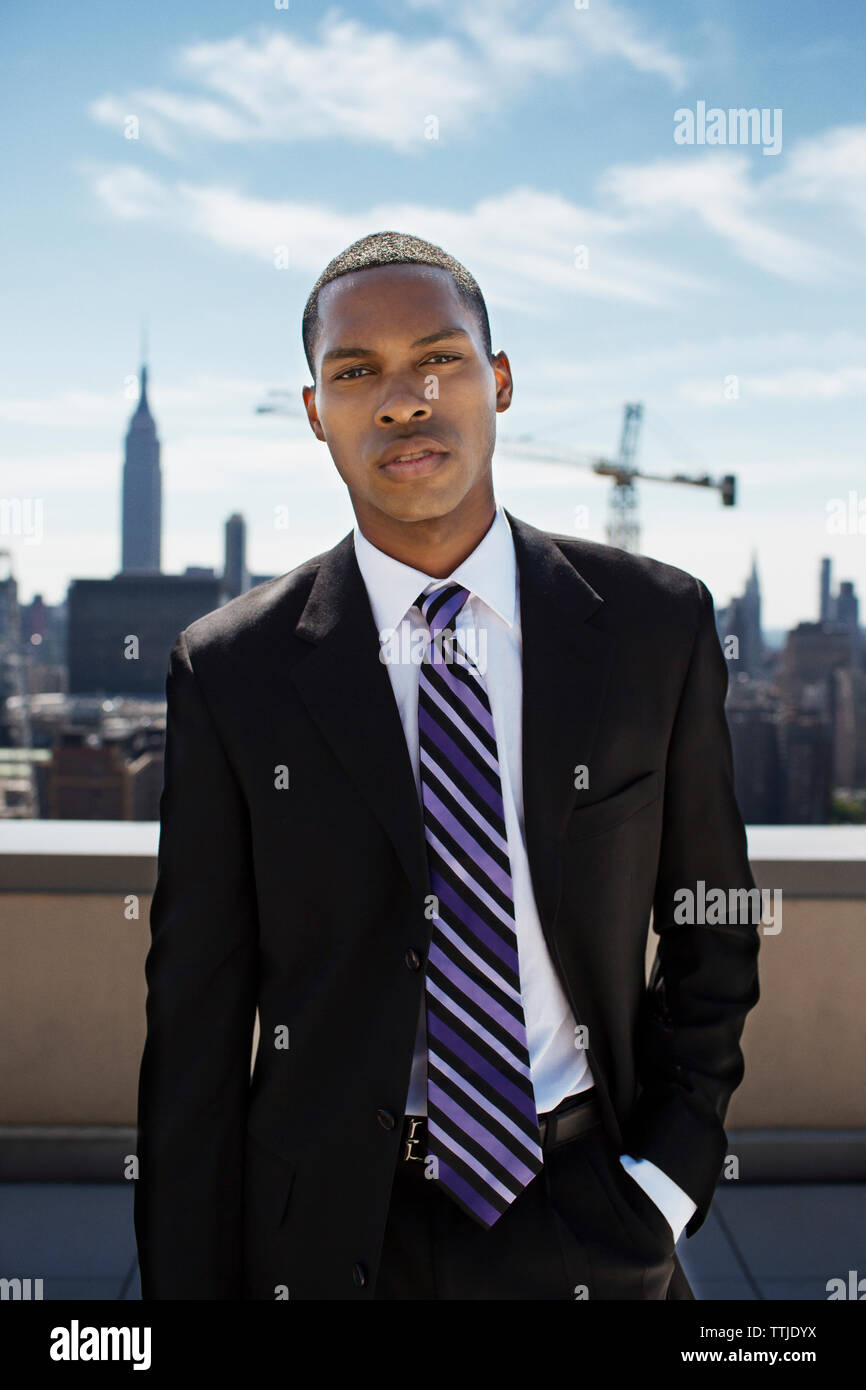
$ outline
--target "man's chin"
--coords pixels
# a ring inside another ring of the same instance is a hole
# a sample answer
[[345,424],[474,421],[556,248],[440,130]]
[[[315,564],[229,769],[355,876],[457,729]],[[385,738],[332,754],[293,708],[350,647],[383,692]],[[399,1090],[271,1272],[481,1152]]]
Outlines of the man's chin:
[[393,520],[407,523],[432,521],[446,517],[452,513],[462,500],[462,495],[454,496],[444,491],[437,494],[435,490],[427,490],[420,487],[410,489],[402,487],[400,496],[392,495],[376,499],[378,509]]

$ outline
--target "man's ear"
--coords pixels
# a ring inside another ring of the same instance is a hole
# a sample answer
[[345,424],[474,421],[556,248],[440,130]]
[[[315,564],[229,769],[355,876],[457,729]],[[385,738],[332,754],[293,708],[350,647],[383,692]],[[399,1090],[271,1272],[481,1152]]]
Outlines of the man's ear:
[[311,429],[320,442],[326,442],[325,434],[317,413],[315,385],[302,387],[302,396],[305,410]]
[[509,361],[504,351],[491,356],[490,362],[496,381],[496,411],[500,413],[508,409],[511,403],[513,395],[513,380]]

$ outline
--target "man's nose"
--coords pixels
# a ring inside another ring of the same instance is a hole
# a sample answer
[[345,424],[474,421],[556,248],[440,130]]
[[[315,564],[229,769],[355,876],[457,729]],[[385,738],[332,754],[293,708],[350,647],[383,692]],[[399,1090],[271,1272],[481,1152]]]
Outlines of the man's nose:
[[424,420],[429,418],[432,412],[430,404],[423,396],[419,396],[417,388],[395,384],[382,401],[377,411],[377,422],[384,425],[391,424],[405,424],[412,420]]

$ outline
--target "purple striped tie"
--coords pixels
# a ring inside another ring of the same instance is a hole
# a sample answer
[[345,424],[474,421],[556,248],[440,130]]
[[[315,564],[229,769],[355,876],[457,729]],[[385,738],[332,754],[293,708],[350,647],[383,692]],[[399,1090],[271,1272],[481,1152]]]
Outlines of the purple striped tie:
[[454,637],[452,624],[470,593],[451,581],[415,600],[432,633],[419,673],[419,731],[420,775],[431,890],[438,900],[426,970],[428,1154],[436,1159],[434,1174],[452,1199],[481,1225],[490,1228],[543,1166],[521,995],[511,876],[495,733],[488,697],[480,671]]

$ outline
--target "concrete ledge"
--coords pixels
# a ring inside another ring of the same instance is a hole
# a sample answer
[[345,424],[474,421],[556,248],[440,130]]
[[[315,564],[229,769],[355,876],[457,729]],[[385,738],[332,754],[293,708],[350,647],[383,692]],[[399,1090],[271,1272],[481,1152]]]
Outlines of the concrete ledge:
[[[728,1153],[739,1157],[739,1181],[745,1184],[816,1183],[866,1183],[866,1129],[792,1129],[728,1130]],[[729,1186],[730,1182],[723,1179],[720,1185]]]
[[[0,822],[0,892],[107,893],[151,893],[156,883],[159,822],[28,820]],[[866,827],[854,826],[747,826],[748,853],[757,884],[762,888],[779,889],[790,898],[831,898],[854,899],[866,897]]]
[[133,1127],[104,1126],[0,1126],[0,1181],[57,1182],[123,1182],[127,1156],[136,1152],[137,1130]]
[[66,894],[89,893],[152,893],[156,882],[159,822],[34,820],[0,821],[0,892],[17,893],[33,892]]
[[[122,1182],[127,1156],[136,1152],[137,1132],[134,1127],[50,1126],[0,1126],[0,1182]],[[739,1181],[743,1185],[799,1183],[866,1183],[866,1130],[757,1129],[728,1131],[728,1153],[739,1157]],[[730,1186],[732,1180],[721,1179],[719,1186]]]
[[[69,1164],[83,1163],[85,1175],[115,1180],[118,1160],[134,1150],[132,1141],[113,1149],[115,1136],[134,1126],[146,1021],[145,963],[150,943],[149,900],[156,877],[158,824],[154,822],[0,822],[0,896],[4,966],[0,974],[0,1014],[5,1026],[4,1066],[0,1084],[0,1116],[6,1126],[52,1128],[59,1144],[62,1126],[86,1130],[97,1156],[82,1161],[83,1140],[74,1142]],[[802,1130],[822,1134],[866,1131],[866,1090],[851,1084],[851,1059],[861,1057],[863,1000],[866,995],[866,827],[758,827],[747,830],[751,859],[759,887],[785,892],[782,931],[762,937],[759,961],[761,1003],[747,1018],[743,1038],[745,1077],[727,1112],[727,1133],[767,1131],[773,1137],[743,1153],[758,1181],[786,1172],[798,1182],[851,1170],[841,1140],[831,1158],[812,1158],[805,1140],[777,1154],[778,1134]],[[18,1166],[26,1177],[54,1161],[44,1146]],[[659,939],[648,932],[645,966],[650,969]],[[853,1180],[866,1181],[865,1163]]]
[[778,888],[789,898],[860,898],[866,895],[866,827],[860,826],[755,826],[747,827],[748,854],[757,885],[769,889]]

